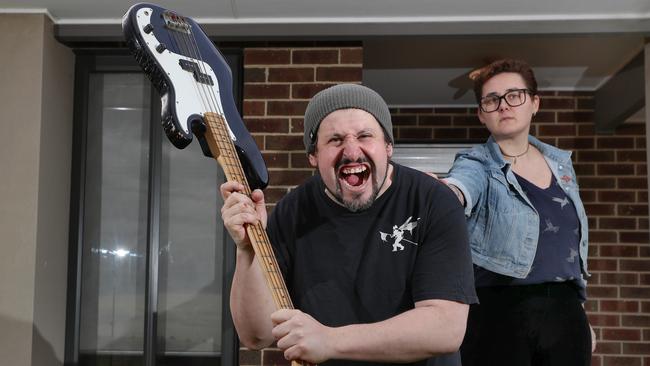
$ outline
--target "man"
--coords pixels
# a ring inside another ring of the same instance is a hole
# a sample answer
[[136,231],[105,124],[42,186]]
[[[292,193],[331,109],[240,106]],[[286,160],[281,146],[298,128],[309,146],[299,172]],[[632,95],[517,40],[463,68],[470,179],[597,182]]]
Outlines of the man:
[[387,105],[377,93],[361,85],[338,85],[320,92],[309,102],[304,119],[304,140],[310,164],[318,170],[317,174],[292,191],[279,202],[268,220],[267,230],[285,280],[297,310],[276,310],[243,225],[267,221],[262,191],[254,191],[250,198],[239,193],[244,187],[234,182],[225,183],[220,189],[225,200],[222,212],[224,223],[237,245],[237,260],[231,295],[231,309],[237,331],[243,344],[252,348],[266,347],[275,341],[287,359],[330,365],[351,365],[358,361],[369,361],[381,364],[416,362],[422,366],[432,356],[456,351],[463,339],[469,303],[476,302],[463,208],[450,190],[427,175],[391,162],[393,147],[392,123]]

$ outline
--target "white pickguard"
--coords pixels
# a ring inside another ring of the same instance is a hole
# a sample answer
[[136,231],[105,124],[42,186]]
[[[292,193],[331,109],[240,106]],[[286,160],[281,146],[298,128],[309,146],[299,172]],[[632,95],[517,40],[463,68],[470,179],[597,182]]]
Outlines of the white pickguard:
[[[137,25],[151,54],[163,68],[174,87],[176,116],[186,134],[190,133],[187,122],[190,115],[197,114],[204,116],[207,111],[223,115],[223,110],[220,99],[220,94],[217,77],[210,65],[202,61],[174,53],[166,49],[161,54],[155,49],[160,43],[155,36],[155,30],[147,34],[142,30],[147,25],[151,23],[150,18],[154,11],[150,8],[142,8],[137,11]],[[182,69],[178,62],[184,59],[198,64],[201,72],[210,76],[215,84],[211,85],[197,82],[194,78],[192,73]],[[231,138],[234,142],[236,137],[226,122]]]

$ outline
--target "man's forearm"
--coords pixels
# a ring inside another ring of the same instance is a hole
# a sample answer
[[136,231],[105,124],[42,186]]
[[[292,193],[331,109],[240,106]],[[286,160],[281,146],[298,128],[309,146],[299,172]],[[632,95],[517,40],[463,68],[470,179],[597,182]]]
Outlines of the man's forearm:
[[433,305],[420,306],[384,321],[370,324],[358,324],[334,328],[331,346],[334,354],[332,358],[343,359],[388,362],[410,362],[431,357],[440,354],[453,352],[457,350],[464,336],[468,311],[468,305],[446,301],[436,301]]
[[233,278],[230,299],[230,307],[234,323],[241,341],[246,347],[257,349],[270,345],[274,340],[271,334],[272,324],[270,314],[276,310],[271,293],[267,286],[265,278],[252,250],[248,251],[237,250],[236,268]]

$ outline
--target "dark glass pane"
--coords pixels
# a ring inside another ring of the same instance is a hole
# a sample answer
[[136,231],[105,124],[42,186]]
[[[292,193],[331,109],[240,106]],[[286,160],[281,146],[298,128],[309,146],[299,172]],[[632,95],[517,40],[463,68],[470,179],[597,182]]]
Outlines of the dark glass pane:
[[[93,359],[97,355],[111,355],[142,359],[144,319],[145,261],[147,238],[147,212],[149,152],[150,86],[144,76],[138,73],[102,74],[90,75],[90,84],[85,187],[82,268],[80,334],[80,361]],[[112,356],[104,359],[103,365],[124,364],[119,361],[111,361]],[[89,364],[99,364],[91,360]]]
[[223,226],[218,208],[222,206],[218,187],[223,178],[215,160],[204,156],[196,139],[184,150],[176,149],[164,136],[161,180],[161,212],[159,294],[158,352],[179,359],[186,357],[213,357],[221,353],[221,317],[223,262]]

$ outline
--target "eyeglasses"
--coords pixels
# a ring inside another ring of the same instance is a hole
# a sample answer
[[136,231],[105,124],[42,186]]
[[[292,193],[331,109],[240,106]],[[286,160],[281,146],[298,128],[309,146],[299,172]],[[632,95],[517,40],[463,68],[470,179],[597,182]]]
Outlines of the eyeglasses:
[[482,111],[486,113],[490,113],[496,111],[500,108],[501,101],[504,100],[508,106],[512,107],[516,107],[521,105],[526,102],[526,94],[528,93],[532,95],[531,91],[527,89],[515,89],[507,92],[501,96],[494,95],[490,95],[483,97],[480,101],[479,106]]

